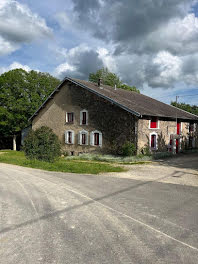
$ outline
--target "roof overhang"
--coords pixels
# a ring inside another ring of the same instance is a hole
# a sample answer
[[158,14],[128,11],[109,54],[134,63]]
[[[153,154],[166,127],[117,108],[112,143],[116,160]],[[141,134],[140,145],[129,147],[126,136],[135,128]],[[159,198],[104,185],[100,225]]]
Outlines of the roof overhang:
[[67,77],[63,79],[63,80],[59,85],[48,97],[44,102],[38,109],[29,119],[28,121],[30,122],[38,113],[53,96],[55,93],[59,91],[59,90],[63,85],[66,81],[68,81],[87,90],[106,100],[118,106],[124,110],[138,117],[141,117],[141,114],[130,109],[119,103],[111,98],[104,95],[96,91],[81,83],[76,81],[69,77]]

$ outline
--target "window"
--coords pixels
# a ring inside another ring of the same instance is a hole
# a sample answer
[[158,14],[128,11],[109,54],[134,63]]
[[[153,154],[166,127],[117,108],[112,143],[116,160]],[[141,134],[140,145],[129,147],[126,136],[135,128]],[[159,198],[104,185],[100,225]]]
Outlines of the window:
[[150,136],[150,145],[151,149],[156,150],[157,148],[157,134],[155,133],[151,133]]
[[99,133],[94,133],[94,145],[97,145],[95,146],[99,145]]
[[68,144],[74,144],[74,131],[70,130],[66,130],[68,131],[65,131],[65,143]]
[[195,128],[194,123],[190,123],[189,126],[189,132],[194,132]]
[[72,112],[67,112],[66,115],[66,123],[73,123],[74,121],[74,113]]
[[88,111],[86,110],[82,110],[80,113],[80,125],[88,125]]
[[159,127],[159,122],[157,118],[156,117],[152,117],[152,118],[149,123],[149,128],[152,129],[158,129],[159,128],[158,125]]
[[84,130],[83,130],[79,132],[79,144],[82,145],[88,145],[88,132]]
[[98,131],[93,131],[92,133],[91,131],[90,140],[90,144],[93,146],[102,146],[102,133]]

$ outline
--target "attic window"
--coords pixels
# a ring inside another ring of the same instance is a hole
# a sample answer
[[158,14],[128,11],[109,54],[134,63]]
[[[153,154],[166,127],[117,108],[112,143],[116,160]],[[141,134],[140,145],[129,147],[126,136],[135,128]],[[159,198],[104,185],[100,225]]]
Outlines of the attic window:
[[158,129],[159,127],[159,122],[157,118],[158,117],[152,117],[149,123],[149,128],[152,129]]

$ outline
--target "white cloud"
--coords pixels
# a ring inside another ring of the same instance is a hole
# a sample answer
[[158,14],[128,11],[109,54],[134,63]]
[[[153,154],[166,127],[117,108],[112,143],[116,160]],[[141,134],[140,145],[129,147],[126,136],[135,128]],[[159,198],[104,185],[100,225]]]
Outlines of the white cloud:
[[19,45],[17,44],[12,43],[6,40],[0,36],[0,56],[11,53],[12,52],[19,48]]
[[1,55],[7,54],[19,48],[21,44],[26,43],[46,37],[52,37],[52,31],[46,24],[45,20],[40,17],[36,14],[32,13],[30,9],[27,7],[14,0],[3,0],[0,5],[0,29],[1,47],[6,45],[10,48],[1,51]]
[[75,47],[69,50],[63,50],[64,58],[65,58],[65,62],[56,67],[53,74],[59,78],[65,78],[63,77],[68,76],[75,77],[81,79],[87,79],[90,72],[95,72],[99,69],[104,66],[103,61],[100,57],[99,53],[93,49],[87,46],[87,45],[82,44],[80,45]]
[[0,67],[0,74],[3,74],[5,72],[16,69],[24,69],[26,71],[30,71],[31,69],[29,66],[20,64],[19,62],[13,62],[13,63],[6,67]]
[[62,76],[63,74],[69,71],[73,72],[77,69],[75,67],[71,65],[66,62],[67,63],[63,63],[61,64],[57,67],[56,68],[54,72],[54,75],[58,77]]

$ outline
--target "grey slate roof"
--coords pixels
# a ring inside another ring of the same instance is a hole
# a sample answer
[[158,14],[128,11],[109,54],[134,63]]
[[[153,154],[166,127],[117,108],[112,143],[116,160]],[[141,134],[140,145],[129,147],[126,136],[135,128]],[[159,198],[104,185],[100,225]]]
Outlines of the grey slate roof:
[[176,114],[178,119],[189,120],[193,120],[198,122],[198,116],[192,114],[185,111],[159,101],[144,95],[134,92],[117,88],[116,91],[113,87],[102,84],[101,89],[97,84],[90,82],[82,80],[66,77],[63,81],[44,103],[30,119],[30,121],[45,104],[54,93],[58,91],[61,86],[67,81],[71,82],[96,94],[115,104],[129,112],[130,112],[140,117],[145,116],[154,116],[168,118],[176,118]]

